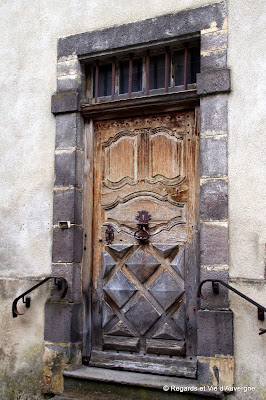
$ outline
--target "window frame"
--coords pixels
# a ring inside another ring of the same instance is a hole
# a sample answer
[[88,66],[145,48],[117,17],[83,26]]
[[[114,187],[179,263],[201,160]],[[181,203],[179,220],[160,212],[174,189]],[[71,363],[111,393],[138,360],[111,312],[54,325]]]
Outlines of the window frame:
[[[82,106],[96,106],[101,104],[123,100],[127,100],[135,98],[140,98],[159,95],[192,91],[196,90],[196,83],[187,83],[188,69],[184,67],[184,81],[183,85],[175,85],[175,68],[174,61],[175,53],[179,51],[184,52],[184,64],[186,62],[190,49],[194,48],[198,48],[200,54],[200,33],[198,32],[188,37],[182,38],[171,41],[165,47],[165,43],[160,43],[150,46],[140,46],[132,48],[128,48],[127,51],[105,54],[100,54],[96,57],[88,57],[83,61],[86,78],[86,100]],[[134,92],[129,90],[124,93],[120,93],[120,87],[119,83],[120,77],[120,62],[138,60],[142,58],[142,90]],[[164,87],[153,89],[149,89],[149,82],[147,86],[147,79],[150,81],[149,76],[150,65],[149,64],[150,58],[158,56],[164,54],[165,56],[165,68],[166,66],[166,57],[168,57],[168,66],[169,74],[165,73],[164,79],[165,83]],[[95,94],[95,69],[98,68],[98,77],[99,75],[99,68],[112,63],[112,72],[114,75],[112,78],[112,85],[111,93],[106,96],[99,96],[98,92]]]

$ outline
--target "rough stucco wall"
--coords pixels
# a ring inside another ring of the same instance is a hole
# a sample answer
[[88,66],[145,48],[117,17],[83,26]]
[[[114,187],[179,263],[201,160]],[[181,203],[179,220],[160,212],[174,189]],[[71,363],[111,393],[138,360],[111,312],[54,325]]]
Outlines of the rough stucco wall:
[[[47,286],[34,294],[32,306],[23,317],[11,318],[11,303],[14,298],[36,282],[25,280],[29,277],[34,278],[49,274],[51,267],[51,248],[52,196],[54,173],[54,147],[55,127],[54,118],[50,111],[51,94],[56,90],[56,44],[59,37],[134,21],[209,4],[216,1],[174,0],[136,0],[132,3],[125,0],[70,1],[65,3],[59,0],[35,1],[26,8],[23,0],[1,0],[0,13],[5,17],[0,19],[1,39],[1,65],[0,69],[1,99],[1,136],[0,140],[1,156],[0,185],[1,222],[0,231],[0,278],[3,289],[0,310],[5,322],[2,326],[0,340],[2,349],[0,355],[3,372],[32,373],[41,372],[43,329],[43,306],[49,291]],[[262,10],[265,3],[261,0],[229,0],[229,65],[232,69],[232,83],[233,91],[229,96],[229,152],[230,240],[230,277],[263,278],[264,244],[266,240],[266,234],[262,227],[263,176],[262,171],[262,134],[263,98],[261,81],[263,36]],[[261,373],[261,364],[265,358],[265,335],[258,336],[257,332],[260,325],[256,317],[256,309],[251,308],[247,318],[243,313],[243,302],[231,295],[232,307],[235,313],[235,340],[237,385],[258,383],[266,388],[266,382]],[[262,285],[242,282],[238,287],[262,302]]]
[[[36,275],[41,276],[50,271],[51,251],[51,225],[54,151],[54,118],[50,111],[51,94],[56,90],[56,76],[55,69],[57,46],[57,39],[67,35],[133,21],[166,13],[177,11],[174,0],[163,3],[157,0],[144,3],[140,0],[131,4],[125,1],[70,2],[63,7],[61,1],[37,1],[25,10],[23,1],[16,0],[15,2],[3,1],[0,7],[1,15],[5,15],[0,24],[3,35],[1,41],[1,88],[3,103],[1,109],[2,134],[1,145],[2,166],[0,177],[2,188],[0,195],[2,207],[2,215],[0,251],[1,263],[1,276],[11,277]],[[182,1],[182,8],[200,6],[208,1]],[[124,9],[126,4],[127,12],[122,14],[119,10]],[[15,25],[15,29],[9,29]]]
[[[0,312],[4,322],[1,327],[0,340],[0,397],[7,399],[23,398],[32,400],[39,393],[42,367],[44,304],[49,293],[48,284],[32,294],[32,306],[27,311],[20,301],[19,309],[24,315],[12,320],[11,307],[13,299],[36,283],[36,279],[51,273],[52,214],[54,169],[55,120],[51,112],[51,96],[56,89],[57,39],[69,35],[125,23],[196,7],[210,3],[206,0],[187,0],[178,3],[174,0],[153,0],[128,2],[127,0],[68,1],[54,0],[37,0],[26,6],[24,0],[2,0],[0,4],[0,15],[1,45],[0,49],[1,123],[0,152],[1,156],[0,185],[1,220],[0,231],[0,285],[1,293]],[[12,379],[13,374],[19,383]]]
[[[229,44],[228,65],[232,72],[232,91],[229,97],[229,224],[230,274],[232,285],[262,305],[266,306],[265,257],[266,230],[265,209],[266,188],[265,181],[265,102],[264,87],[265,77],[262,73],[265,69],[265,1],[261,0],[246,1],[240,0],[229,0]],[[258,336],[260,326],[265,328],[265,322],[260,322],[257,318],[257,308],[231,293],[230,302],[234,315],[235,340],[236,382],[238,386],[257,386],[259,399],[266,399],[266,378],[265,374],[266,344],[265,334]],[[239,398],[252,399],[258,398],[253,394],[239,394]]]

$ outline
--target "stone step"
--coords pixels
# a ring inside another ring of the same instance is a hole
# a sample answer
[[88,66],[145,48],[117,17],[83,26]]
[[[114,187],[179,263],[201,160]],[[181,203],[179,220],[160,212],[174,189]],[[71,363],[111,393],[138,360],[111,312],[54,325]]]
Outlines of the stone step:
[[71,397],[61,396],[55,396],[50,399],[52,400],[79,400],[72,397],[70,398]]
[[200,387],[196,379],[190,379],[142,373],[115,370],[103,368],[82,366],[74,371],[64,371],[64,386],[65,388],[64,395],[58,398],[54,398],[54,400],[131,400],[139,399],[140,400],[164,400],[168,398],[181,400],[222,399],[226,399],[226,395],[220,391],[215,391],[211,390],[207,387]]

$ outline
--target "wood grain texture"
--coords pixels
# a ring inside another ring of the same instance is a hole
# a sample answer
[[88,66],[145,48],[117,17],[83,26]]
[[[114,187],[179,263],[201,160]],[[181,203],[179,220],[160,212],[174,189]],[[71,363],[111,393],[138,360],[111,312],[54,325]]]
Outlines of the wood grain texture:
[[[187,353],[187,342],[191,342],[189,329],[187,323],[187,303],[192,306],[190,299],[191,281],[195,282],[197,264],[192,265],[196,259],[194,253],[196,236],[197,218],[197,164],[199,145],[195,119],[195,109],[186,111],[153,115],[149,117],[128,118],[95,122],[94,128],[94,178],[92,303],[92,352],[91,365],[99,365],[103,362],[108,368],[117,368],[165,374],[195,377],[195,365],[184,366],[188,360],[182,364],[178,357],[185,357]],[[145,209],[151,216],[148,230],[151,238],[145,243],[139,241],[133,236],[137,229],[137,212]],[[106,243],[105,232],[108,224],[114,228],[114,239],[112,244]],[[151,362],[147,353],[158,355]],[[177,364],[167,356],[177,356]],[[191,273],[187,279],[187,265]],[[123,351],[114,356],[112,351]],[[194,319],[192,328],[196,330]]]
[[90,365],[123,370],[127,370],[157,374],[161,375],[178,376],[183,376],[189,378],[196,378],[197,366],[197,360],[193,357],[186,358],[173,356],[171,359],[169,356],[165,356],[139,355],[141,354],[135,355],[123,353],[111,352],[113,351],[108,352],[92,351]]

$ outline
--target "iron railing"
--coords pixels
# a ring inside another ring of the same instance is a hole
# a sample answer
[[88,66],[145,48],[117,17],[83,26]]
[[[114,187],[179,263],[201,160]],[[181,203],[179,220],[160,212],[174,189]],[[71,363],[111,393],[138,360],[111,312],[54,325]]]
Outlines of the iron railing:
[[[206,297],[202,295],[201,290],[203,285],[207,282],[212,282],[212,289],[214,294],[219,294],[219,284],[223,285],[224,286],[249,302],[256,306],[258,310],[258,319],[262,321],[265,319],[264,313],[266,312],[266,308],[261,305],[253,300],[222,280],[214,279],[206,279],[201,282],[198,288],[198,297],[200,297],[206,300]],[[260,328],[260,330],[259,335],[260,335],[266,332],[266,329],[264,329]]]
[[20,299],[22,299],[22,302],[27,306],[25,307],[29,308],[31,303],[31,298],[29,297],[24,297],[28,294],[46,282],[51,279],[54,279],[54,284],[57,286],[58,290],[62,290],[61,297],[62,298],[64,298],[67,292],[68,288],[68,284],[66,279],[62,277],[55,277],[51,276],[44,279],[40,282],[32,287],[28,290],[23,293],[14,300],[12,306],[12,314],[13,318],[17,317],[19,315],[24,315],[17,310],[17,304]]

